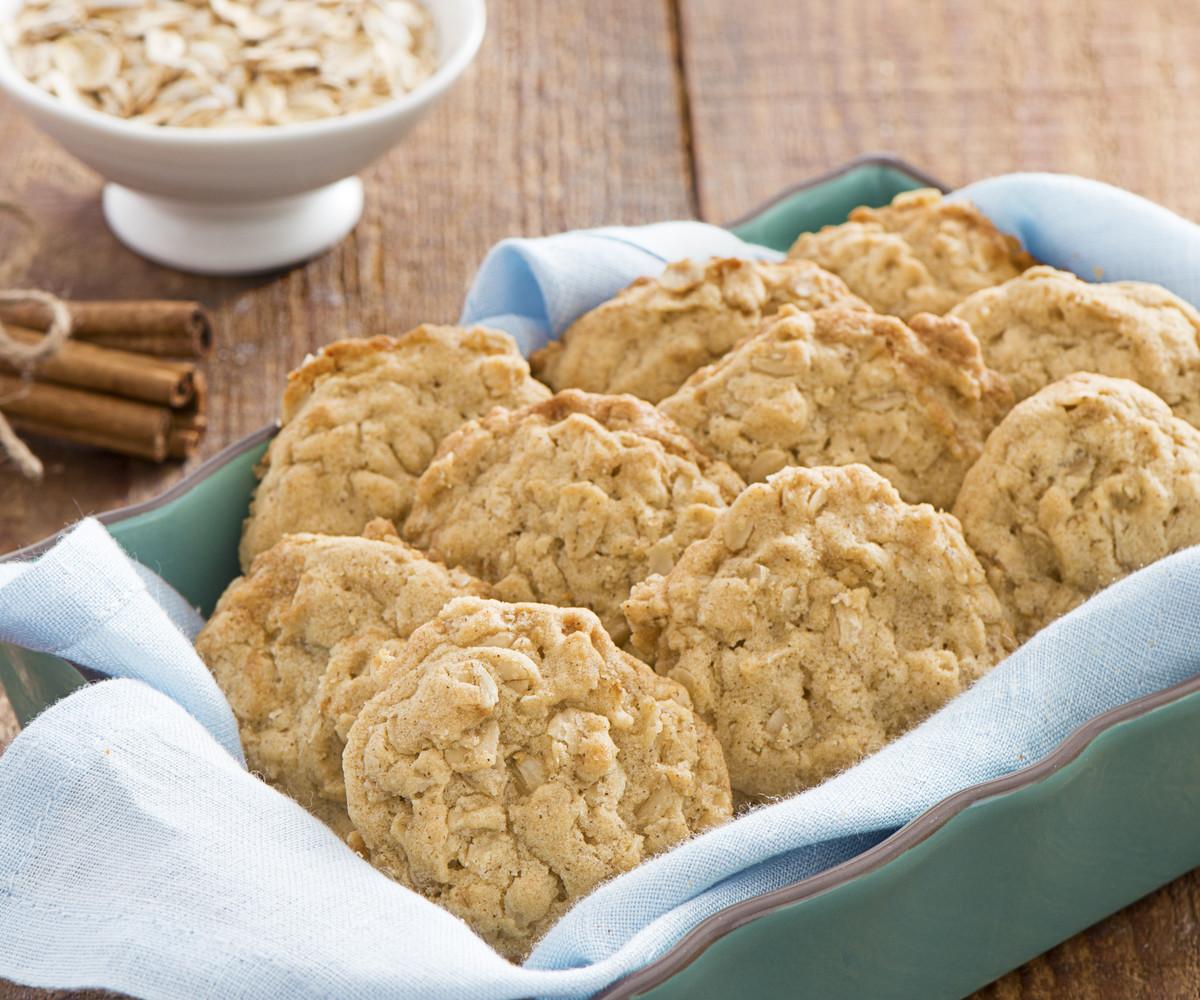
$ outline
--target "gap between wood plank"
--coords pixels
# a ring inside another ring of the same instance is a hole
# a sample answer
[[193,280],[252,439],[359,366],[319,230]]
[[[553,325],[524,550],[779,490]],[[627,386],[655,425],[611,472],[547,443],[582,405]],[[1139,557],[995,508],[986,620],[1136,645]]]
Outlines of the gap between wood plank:
[[699,166],[695,149],[691,101],[685,54],[685,36],[681,6],[682,0],[666,0],[669,40],[674,67],[674,76],[683,148],[687,166],[688,189],[687,197],[690,213],[697,218],[703,218],[700,207]]

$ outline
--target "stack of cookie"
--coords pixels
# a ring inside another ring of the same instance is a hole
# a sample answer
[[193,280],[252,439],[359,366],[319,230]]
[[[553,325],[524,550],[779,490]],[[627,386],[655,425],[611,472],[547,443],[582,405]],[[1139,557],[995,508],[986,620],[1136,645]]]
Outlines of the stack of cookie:
[[599,306],[527,363],[504,333],[426,325],[402,337],[335,343],[291,375],[242,540],[243,576],[231,584],[196,645],[235,710],[250,767],[329,825],[382,871],[458,914],[503,953],[517,959],[573,902],[603,881],[756,803],[812,787],[908,730],[995,666],[1019,643],[1117,578],[1200,539],[1200,315],[1161,287],[1133,283],[1090,284],[1036,263],[973,207],[919,191],[798,240],[788,261],[679,261]]

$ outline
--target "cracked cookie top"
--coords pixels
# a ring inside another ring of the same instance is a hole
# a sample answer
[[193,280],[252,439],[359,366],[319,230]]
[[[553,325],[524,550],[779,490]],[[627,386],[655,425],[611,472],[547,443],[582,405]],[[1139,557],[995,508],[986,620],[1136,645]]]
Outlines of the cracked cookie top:
[[1013,403],[1004,379],[984,366],[978,343],[963,322],[926,315],[916,316],[908,327],[896,317],[843,309],[820,310],[808,315],[786,306],[760,333],[748,339],[715,364],[694,374],[679,391],[660,403],[660,409],[713,456],[725,460],[748,481],[758,481],[784,467],[865,463],[888,478],[906,500],[949,508],[956,496],[964,474],[981,452],[985,437]]
[[1134,381],[1153,391],[1188,422],[1200,427],[1200,312],[1161,286],[1137,282],[1087,283],[1070,273],[1041,265],[1006,283],[974,294],[950,314],[968,322],[979,340],[988,364],[1007,377],[1018,400],[1024,399],[1050,383],[1076,372],[1091,372]]
[[364,707],[350,732],[344,759],[350,813],[373,865],[458,915],[508,958],[519,959],[574,901],[602,882],[691,835],[729,819],[731,808],[727,773],[716,738],[693,713],[684,690],[616,647],[593,614],[584,610],[463,598],[450,603],[403,646],[384,649],[388,685]]
[[1011,279],[1035,263],[1015,239],[1002,233],[970,203],[945,201],[935,189],[924,189],[898,194],[890,205],[879,209],[861,206],[852,211],[846,223],[801,235],[789,251],[789,257],[809,259],[842,278],[851,290],[880,312],[907,319],[923,311],[942,315],[973,292]]
[[230,583],[195,645],[230,703],[236,717],[249,768],[344,835],[349,832],[341,764],[343,742],[359,708],[380,684],[372,658],[380,645],[403,641],[417,626],[433,618],[446,602],[456,596],[490,594],[489,588],[460,570],[448,570],[401,541],[388,520],[371,521],[363,537],[336,537],[307,534],[290,535],[256,558],[249,574]]
[[332,343],[290,375],[283,399],[281,426],[259,470],[261,479],[244,526],[239,556],[244,572],[256,556],[288,533],[306,531],[355,536],[373,517],[385,517],[399,524],[407,513],[416,480],[430,460],[441,440],[465,421],[484,414],[496,406],[520,406],[545,398],[550,392],[530,376],[528,366],[507,334],[489,330],[425,325],[400,336]]
[[823,781],[908,730],[984,674],[1012,649],[1012,636],[1002,608],[954,518],[927,505],[906,505],[889,482],[863,465],[806,469],[792,467],[748,488],[718,517],[710,536],[691,545],[666,576],[653,576],[635,587],[625,609],[633,631],[633,647],[690,692],[696,711],[714,728],[724,750],[733,788],[750,799],[787,795]]
[[573,387],[597,393],[629,393],[654,403],[676,390],[693,371],[718,359],[786,303],[807,310],[836,305],[864,309],[868,306],[849,291],[842,280],[808,261],[763,262],[733,259],[714,259],[704,262],[686,260],[669,264],[659,278],[640,278],[614,298],[581,317],[562,336],[531,356],[533,371],[555,390]]
[[979,555],[994,589],[1011,613],[1019,639],[1027,638],[1108,584],[1183,547],[1200,543],[1200,431],[1176,416],[1162,400],[1133,381],[1080,372],[1048,386],[1015,407],[989,438],[981,458],[968,474],[955,507],[967,539]]
[[596,612],[619,645],[629,635],[619,607],[633,585],[651,572],[667,570],[689,542],[706,534],[716,514],[735,497],[744,484],[726,464],[708,458],[650,404],[630,396],[601,396],[568,389],[546,401],[519,410],[499,411],[465,425],[446,439],[419,482],[405,532],[408,539],[438,559],[492,582],[500,599],[586,607]]

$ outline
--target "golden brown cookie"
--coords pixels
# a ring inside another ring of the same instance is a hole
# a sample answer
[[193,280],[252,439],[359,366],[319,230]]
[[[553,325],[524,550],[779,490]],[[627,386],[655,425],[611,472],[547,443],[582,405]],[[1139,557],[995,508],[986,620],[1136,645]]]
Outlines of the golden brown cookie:
[[527,365],[508,335],[480,328],[421,326],[398,338],[382,337],[333,343],[290,375],[283,399],[281,426],[259,470],[261,477],[243,532],[239,557],[244,572],[255,556],[289,533],[304,531],[346,535],[358,534],[370,519],[382,516],[400,524],[407,513],[416,479],[431,459],[441,439],[465,421],[486,413],[495,406],[520,406],[546,398],[549,390],[531,378]]
[[593,614],[585,610],[462,598],[447,605],[436,619],[416,631],[405,646],[386,649],[388,685],[364,707],[350,732],[344,758],[349,811],[373,865],[464,919],[500,952],[516,960],[573,902],[603,881],[694,834],[729,819],[731,808],[727,771],[715,736],[693,713],[684,690],[616,647]]
[[625,609],[633,631],[633,645],[663,673],[685,685],[700,716],[712,725],[724,749],[733,788],[750,798],[784,796],[819,783],[907,731],[983,675],[1012,649],[1012,635],[1002,608],[954,518],[927,505],[906,505],[888,482],[863,465],[806,469],[792,467],[748,488],[718,519],[710,536],[691,545],[667,576],[653,576],[635,587]]
[[848,223],[801,235],[789,252],[789,257],[809,259],[842,278],[850,289],[880,312],[907,319],[923,311],[942,315],[973,292],[1013,278],[1035,262],[1015,239],[1002,233],[970,203],[945,201],[933,188],[900,193],[888,207],[877,209],[861,206],[851,212]]
[[988,364],[1006,375],[1018,400],[1024,399],[1050,383],[1080,370],[1133,380],[1153,391],[1193,425],[1200,426],[1200,312],[1161,286],[1138,282],[1088,283],[1071,274],[1041,265],[1002,285],[973,294],[950,314],[968,322],[979,340]]
[[924,314],[913,318],[909,327],[893,316],[834,308],[806,314],[785,306],[775,319],[712,366],[696,372],[679,391],[658,405],[706,452],[727,462],[748,481],[757,481],[788,465],[840,465],[863,462],[890,479],[905,500],[949,507],[956,496],[964,474],[980,453],[986,436],[1013,403],[1004,380],[984,366],[978,344],[963,322]]
[[689,542],[706,534],[717,512],[735,497],[744,484],[725,464],[710,460],[651,405],[631,396],[600,396],[567,389],[549,400],[520,410],[498,411],[466,425],[446,439],[418,483],[405,534],[417,546],[492,583],[501,599],[586,607],[596,612],[618,644],[629,635],[619,607],[633,585],[651,572],[667,570]]
[[1155,394],[1128,380],[1080,372],[1048,386],[1015,407],[988,439],[983,455],[967,475],[955,509],[967,539],[978,554],[995,591],[1009,609],[1019,638],[1025,639],[1112,582],[1183,547],[1200,543],[1200,431],[1177,417]]
[[574,387],[597,393],[629,393],[655,403],[676,390],[693,371],[718,359],[786,303],[807,310],[836,305],[865,309],[870,307],[849,292],[842,280],[810,262],[797,260],[774,263],[714,258],[704,263],[686,260],[670,264],[659,278],[640,278],[614,298],[578,319],[561,337],[530,357],[535,374],[556,390]]
[[345,737],[362,703],[376,692],[379,680],[371,659],[381,644],[400,642],[456,596],[490,594],[489,588],[460,570],[447,570],[401,541],[388,520],[371,521],[363,537],[338,537],[307,534],[289,535],[255,559],[250,573],[230,583],[195,645],[234,710],[249,767],[345,836],[349,831],[340,758]]

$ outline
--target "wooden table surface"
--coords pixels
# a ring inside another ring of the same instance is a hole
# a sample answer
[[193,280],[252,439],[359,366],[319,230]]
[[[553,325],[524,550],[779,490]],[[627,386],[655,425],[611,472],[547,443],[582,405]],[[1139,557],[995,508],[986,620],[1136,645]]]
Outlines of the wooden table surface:
[[[20,200],[38,221],[36,232],[0,221],[0,280],[11,286],[36,286],[76,297],[176,296],[201,298],[216,314],[220,346],[207,366],[215,405],[202,458],[273,419],[284,375],[308,352],[335,337],[402,332],[421,321],[454,321],[468,280],[488,246],[503,236],[694,215],[716,223],[741,215],[787,185],[867,151],[891,150],[954,185],[1009,170],[1068,170],[1122,185],[1189,216],[1200,217],[1200,60],[1200,22],[1172,0],[962,3],[955,0],[756,0],[492,0],[488,38],[466,79],[401,146],[366,172],[367,208],[359,227],[340,247],[306,266],[258,279],[201,279],[152,266],[119,246],[101,221],[98,178],[38,134],[7,105],[0,103],[0,199]],[[1013,972],[977,995],[988,998],[1200,998],[1200,877],[1193,873]],[[185,471],[37,442],[49,473],[38,487],[0,466],[0,552],[40,538],[83,515],[153,495]],[[16,726],[0,697],[0,748]],[[41,995],[0,983],[0,997]]]

